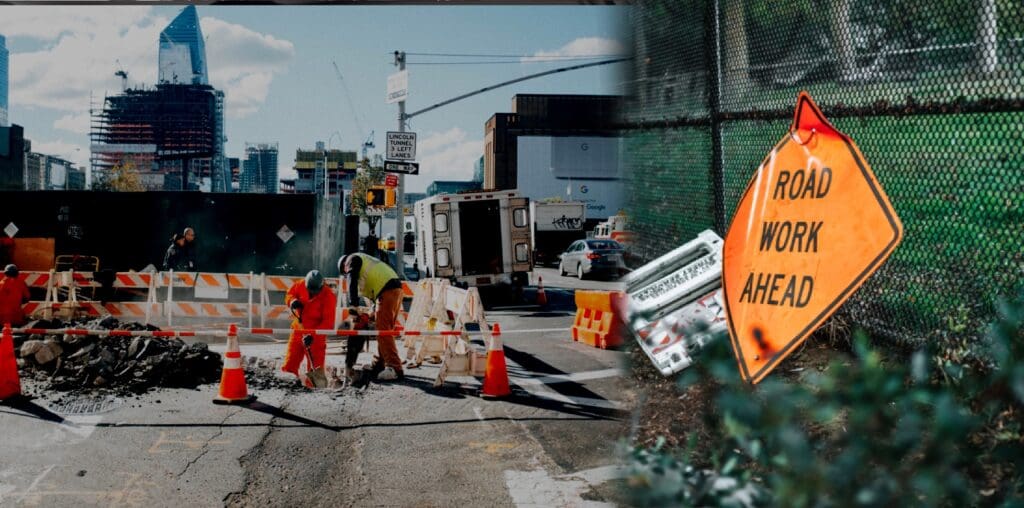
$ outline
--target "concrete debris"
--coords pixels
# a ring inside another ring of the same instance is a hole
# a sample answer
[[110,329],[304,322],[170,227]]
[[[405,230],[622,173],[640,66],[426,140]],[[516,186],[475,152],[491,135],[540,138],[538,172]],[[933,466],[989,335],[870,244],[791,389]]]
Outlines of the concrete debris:
[[[143,393],[154,387],[194,388],[198,385],[219,382],[222,366],[221,356],[208,350],[207,345],[202,343],[187,344],[178,338],[169,338],[33,335],[29,337],[15,336],[15,344],[20,354],[19,363],[25,371],[22,375],[41,383],[43,389],[62,391],[87,391],[98,387],[120,393]],[[42,320],[29,323],[27,327],[45,329],[76,328],[141,331],[159,329],[135,323],[122,323],[112,316],[85,322],[64,322],[57,320]]]

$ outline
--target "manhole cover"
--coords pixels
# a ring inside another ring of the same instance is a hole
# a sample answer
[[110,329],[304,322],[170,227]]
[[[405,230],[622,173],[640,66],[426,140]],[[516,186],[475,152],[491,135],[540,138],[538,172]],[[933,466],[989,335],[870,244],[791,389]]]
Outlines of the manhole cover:
[[81,399],[69,401],[63,401],[49,406],[51,411],[65,415],[91,415],[109,412],[123,405],[123,401],[119,398],[115,397],[109,397],[104,399]]

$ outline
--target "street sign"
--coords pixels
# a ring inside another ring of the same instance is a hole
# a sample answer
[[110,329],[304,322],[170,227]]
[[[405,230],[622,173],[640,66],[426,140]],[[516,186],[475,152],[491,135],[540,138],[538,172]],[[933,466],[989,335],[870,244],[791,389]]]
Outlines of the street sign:
[[799,93],[793,125],[758,168],[743,195],[725,239],[723,251],[723,281],[730,336],[742,377],[750,383],[758,383],[843,304],[883,263],[903,237],[902,225],[882,188],[854,141],[831,125],[806,92]]
[[384,167],[385,172],[417,175],[419,172],[419,164],[414,162],[398,161],[394,161],[386,160]]
[[403,132],[389,131],[387,134],[387,145],[386,158],[394,160],[414,160],[416,157],[416,133],[412,132]]
[[397,174],[385,174],[385,186],[390,187],[397,187],[399,178]]
[[405,101],[408,96],[408,71],[403,70],[389,76],[387,80],[387,92],[386,101],[388,104]]

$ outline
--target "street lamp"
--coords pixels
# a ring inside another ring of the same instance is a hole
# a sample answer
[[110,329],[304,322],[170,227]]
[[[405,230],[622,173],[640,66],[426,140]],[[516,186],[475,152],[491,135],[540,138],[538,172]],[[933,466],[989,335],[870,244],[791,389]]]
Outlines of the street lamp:
[[327,145],[327,149],[324,153],[324,160],[323,164],[324,172],[324,190],[325,198],[329,198],[328,175],[327,159],[327,155],[330,151],[331,143],[334,137],[337,136],[340,143],[341,139],[341,135],[338,131],[334,131],[328,139]]

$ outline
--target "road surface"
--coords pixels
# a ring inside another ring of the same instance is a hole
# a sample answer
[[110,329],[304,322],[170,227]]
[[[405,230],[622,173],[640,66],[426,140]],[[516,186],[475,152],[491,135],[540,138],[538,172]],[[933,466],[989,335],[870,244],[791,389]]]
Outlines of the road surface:
[[[74,399],[47,393],[31,401],[0,406],[0,424],[4,444],[0,449],[0,506],[459,506],[610,506],[618,500],[622,473],[616,451],[617,437],[626,435],[630,402],[621,382],[623,352],[599,350],[572,342],[568,330],[573,318],[572,308],[557,305],[546,309],[524,308],[488,311],[487,320],[501,323],[513,395],[505,400],[481,400],[478,379],[454,376],[441,388],[431,387],[438,368],[429,364],[406,371],[406,382],[330,391],[260,390],[258,403],[244,408],[211,405],[216,386],[206,385],[197,390],[159,389],[136,398]],[[279,359],[285,345],[263,341],[242,344],[243,355]],[[518,334],[514,330],[561,329],[551,332]],[[341,365],[341,356],[328,356],[330,365]],[[563,292],[552,283],[548,291]]]

